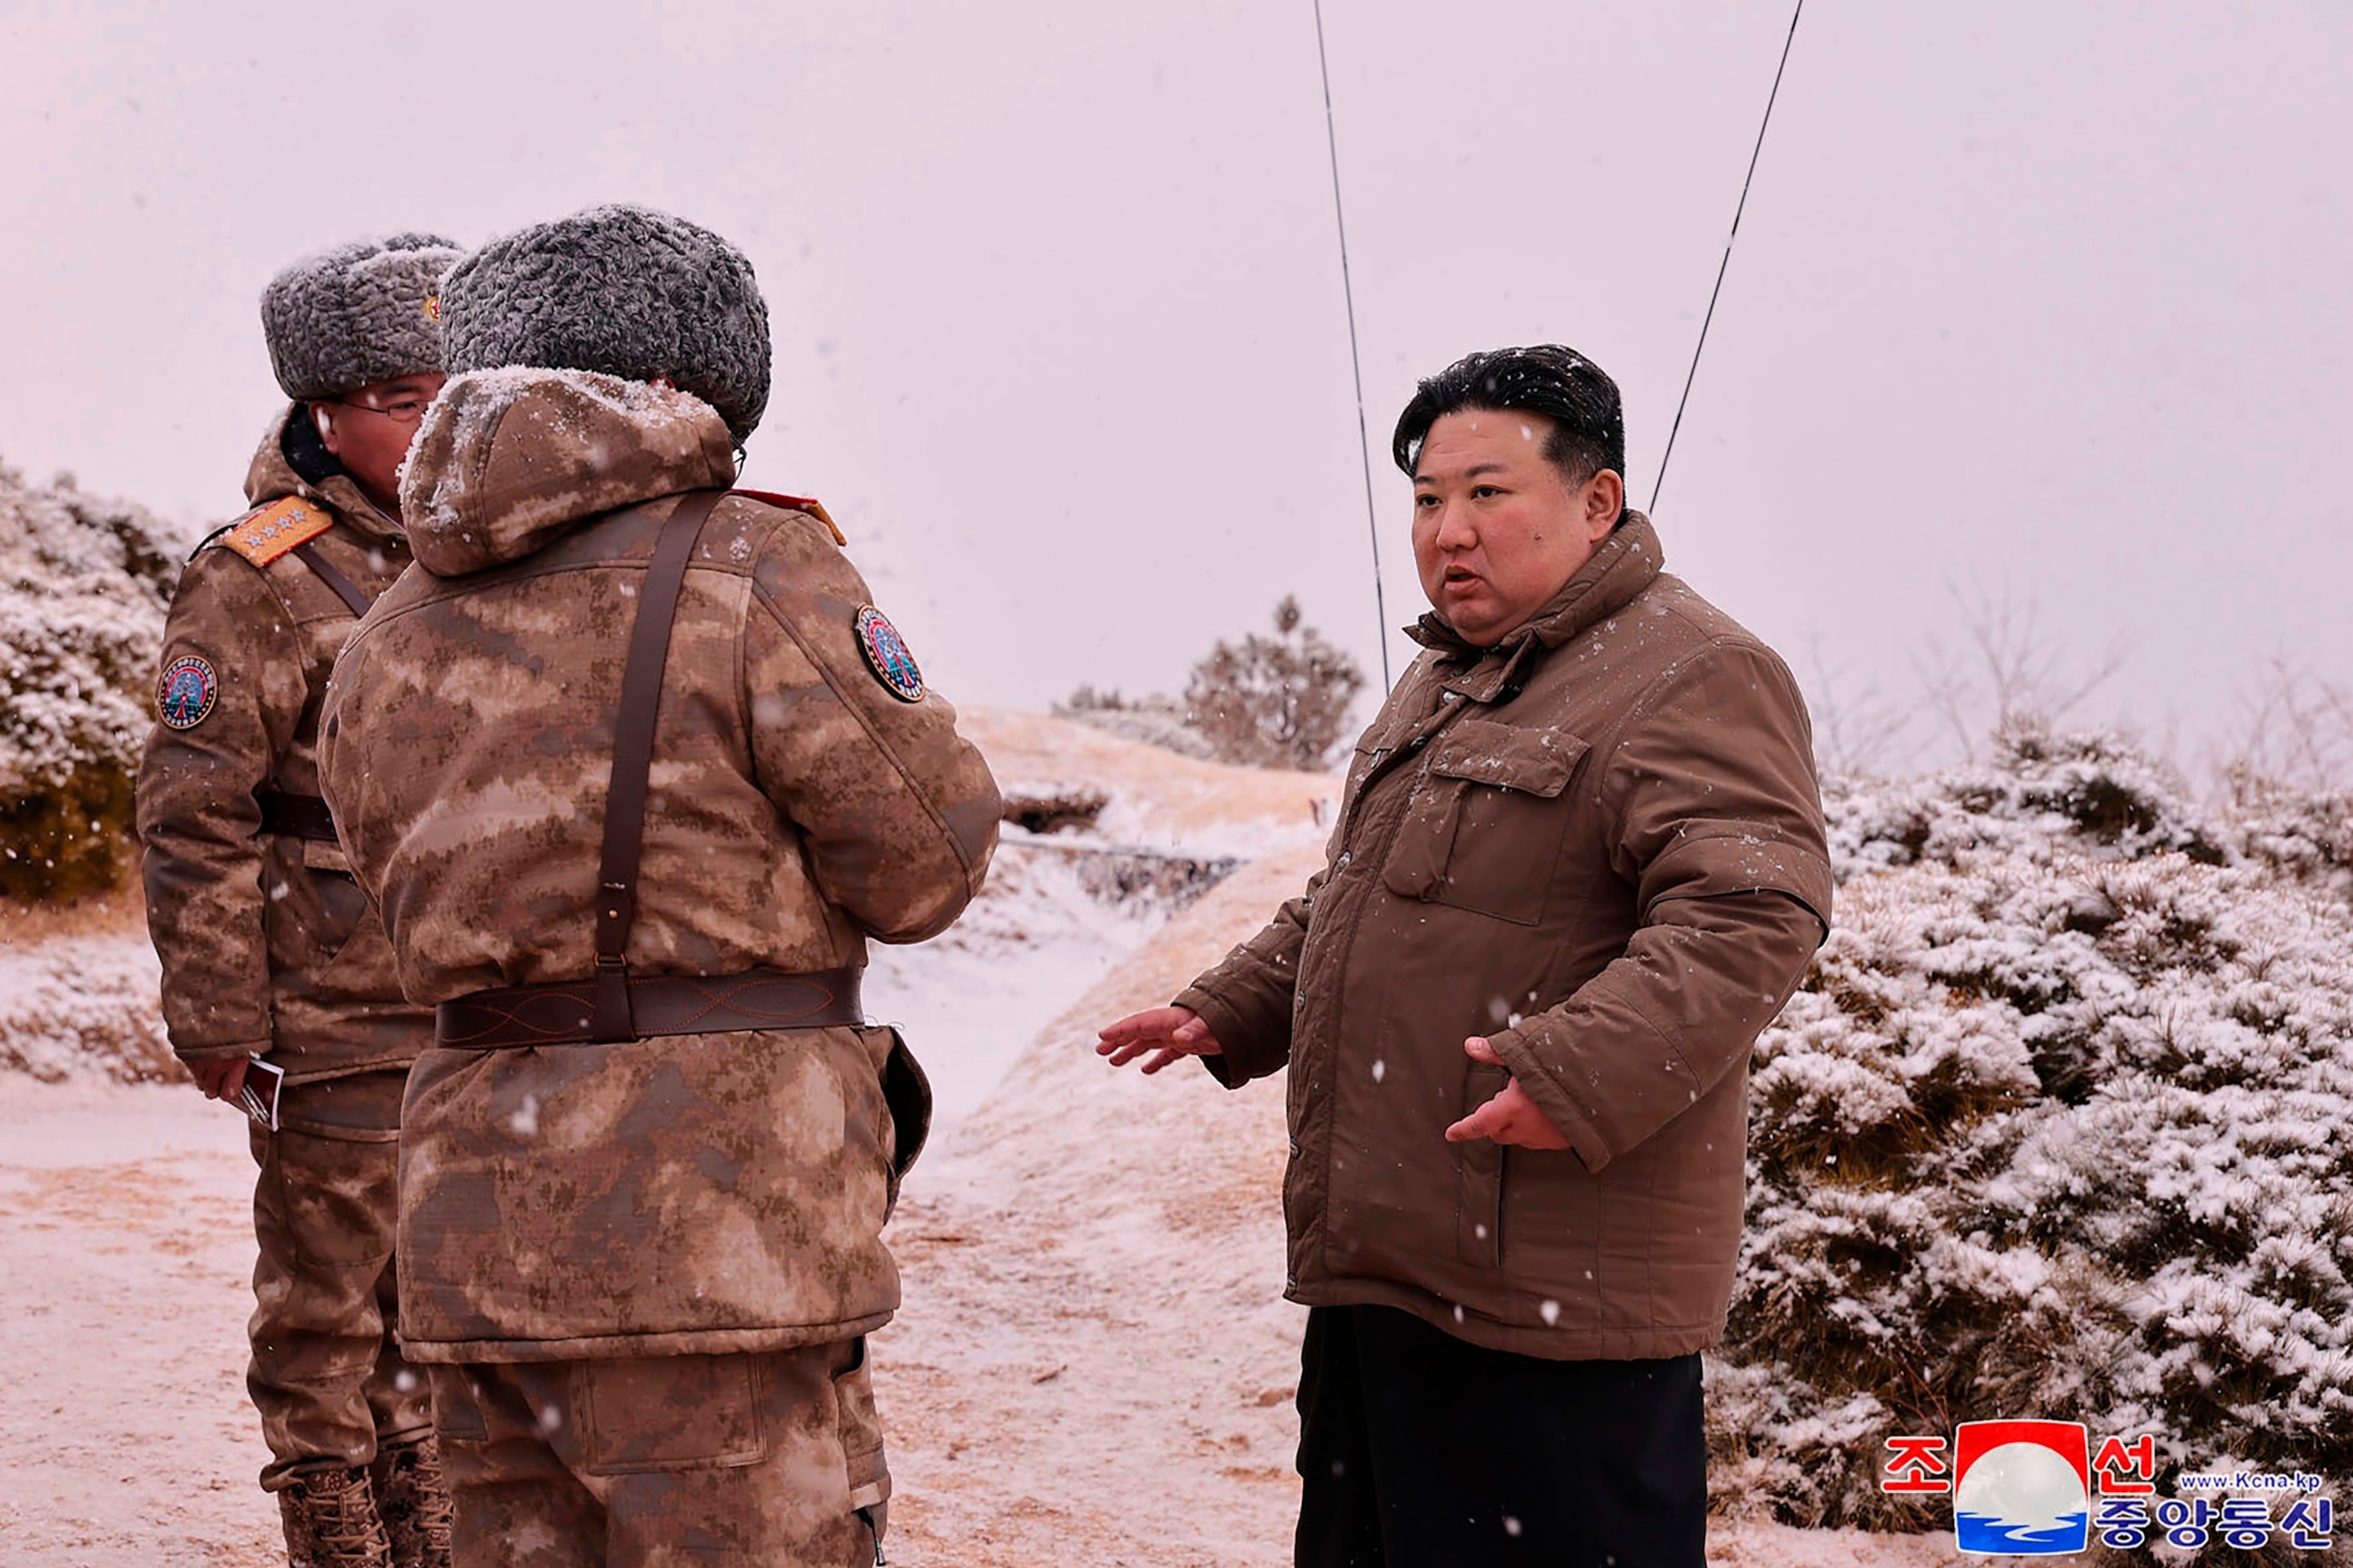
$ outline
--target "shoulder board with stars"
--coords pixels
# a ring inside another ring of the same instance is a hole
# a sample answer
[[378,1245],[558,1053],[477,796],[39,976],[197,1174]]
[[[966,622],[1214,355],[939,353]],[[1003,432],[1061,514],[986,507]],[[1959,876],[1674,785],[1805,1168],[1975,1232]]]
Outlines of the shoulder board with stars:
[[288,497],[261,507],[216,535],[227,546],[259,567],[267,566],[299,546],[327,533],[333,524],[332,515],[324,508],[295,497]]
[[813,497],[800,497],[776,493],[737,488],[730,493],[786,510],[802,512],[818,519],[830,531],[838,546],[847,547],[846,535],[820,502]]

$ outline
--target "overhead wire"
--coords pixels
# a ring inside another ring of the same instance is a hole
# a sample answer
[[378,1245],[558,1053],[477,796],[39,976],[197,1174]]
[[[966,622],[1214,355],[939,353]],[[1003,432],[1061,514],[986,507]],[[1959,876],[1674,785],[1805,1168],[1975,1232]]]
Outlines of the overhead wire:
[[[1391,685],[1388,618],[1380,564],[1379,534],[1362,376],[1359,335],[1356,318],[1328,60],[1321,0],[1313,0],[1335,220],[1359,437],[1360,455],[1372,564],[1384,691]],[[1803,10],[1804,0],[1796,0],[1705,313],[1653,485],[1649,509],[1655,513],[1713,322]]]
[[1654,513],[1698,368],[1743,216],[1805,1],[1797,2],[1757,138],[1699,336],[1656,478],[1649,509]]
[[1356,397],[1366,514],[1371,552],[1384,693],[1392,686],[1388,637],[1389,630],[1380,565],[1379,532],[1374,490],[1356,323],[1355,314],[1330,79],[1320,0],[1314,0],[1317,49],[1321,72],[1336,228]]

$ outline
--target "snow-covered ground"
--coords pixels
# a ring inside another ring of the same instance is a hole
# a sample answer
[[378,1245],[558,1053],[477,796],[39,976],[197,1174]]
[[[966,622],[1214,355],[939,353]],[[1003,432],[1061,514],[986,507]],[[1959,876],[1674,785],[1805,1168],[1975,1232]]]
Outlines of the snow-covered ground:
[[[1152,936],[1197,889],[1181,884],[1198,869],[1202,883],[1226,863],[1323,841],[1338,781],[1320,776],[1223,767],[1126,741],[1076,723],[976,707],[960,715],[961,727],[982,747],[1008,794],[1042,799],[1060,795],[1104,801],[1091,826],[1036,834],[1008,824],[985,895],[945,934],[919,947],[872,948],[864,998],[871,1014],[900,1025],[934,1083],[936,1138],[981,1105],[1017,1057],[1058,1014]],[[1119,901],[1090,890],[1122,873],[1160,873],[1161,886]]]
[[[1227,1094],[1196,1070],[1150,1079],[1106,1069],[1089,1050],[1094,1024],[1166,997],[1251,928],[1308,874],[1329,821],[1332,779],[1217,768],[1047,718],[975,711],[965,720],[1008,782],[1108,797],[1092,827],[1037,841],[1010,833],[989,893],[957,930],[920,950],[878,956],[868,1005],[905,1026],[939,1091],[941,1129],[908,1186],[891,1235],[905,1272],[905,1309],[876,1340],[877,1381],[900,1493],[892,1511],[892,1561],[945,1568],[1022,1564],[1269,1565],[1287,1563],[1297,1483],[1290,1468],[1300,1310],[1282,1302],[1279,1181],[1285,1144],[1279,1084]],[[116,1084],[93,1046],[43,1056],[68,1065],[61,1083],[0,1070],[0,1564],[43,1568],[170,1563],[252,1568],[277,1561],[275,1511],[251,1483],[265,1457],[242,1388],[252,1167],[240,1118],[182,1086]],[[121,922],[0,945],[0,1004],[33,1015],[11,996],[21,975],[59,976],[93,1017],[134,1015],[153,976],[135,927]],[[1710,1556],[1729,1568],[1903,1568],[1957,1562],[1947,1537],[1868,1536],[1745,1523],[1719,1528]],[[1113,905],[1092,891],[1135,849],[1238,870],[1190,902],[1164,889]]]
[[0,1563],[14,1568],[90,1568],[138,1563],[258,1568],[270,1563],[276,1510],[253,1483],[266,1455],[243,1387],[245,1320],[250,1309],[252,1169],[240,1118],[182,1086],[119,1086],[94,1080],[44,1086],[17,1075],[0,1075]]

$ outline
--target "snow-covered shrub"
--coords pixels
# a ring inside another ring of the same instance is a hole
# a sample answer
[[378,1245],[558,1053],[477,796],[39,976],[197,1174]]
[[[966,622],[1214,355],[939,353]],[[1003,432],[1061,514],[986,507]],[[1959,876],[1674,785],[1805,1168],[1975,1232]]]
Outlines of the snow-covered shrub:
[[2284,870],[2353,904],[2353,792],[2340,789],[2316,792],[2288,789],[2242,771],[2232,777],[2229,819],[2232,847],[2246,858]]
[[2226,1463],[2353,1477],[2353,911],[2347,900],[2348,800],[2269,798],[2208,820],[2162,772],[2111,741],[2020,730],[2001,737],[1993,762],[1913,783],[1832,789],[1828,801],[1840,885],[1835,931],[1754,1058],[1747,1234],[1728,1333],[1712,1376],[1712,1443],[1722,1500],[1797,1521],[1924,1529],[1917,1501],[1878,1490],[1883,1438],[2004,1416],[2084,1420],[2096,1434],[2158,1433],[2165,1473]]
[[65,896],[115,884],[127,867],[132,843],[132,777],[152,715],[150,701],[163,620],[185,546],[177,532],[135,505],[85,496],[64,476],[46,489],[28,486],[17,471],[0,465],[0,894],[23,898]]
[[1325,766],[1333,752],[1350,733],[1349,715],[1366,680],[1355,659],[1304,623],[1296,598],[1286,595],[1274,609],[1274,636],[1248,635],[1236,644],[1220,640],[1192,670],[1186,693],[1187,724],[1207,738],[1219,760],[1244,765],[1316,770]]
[[1353,658],[1306,624],[1295,597],[1286,596],[1274,607],[1272,637],[1250,634],[1233,643],[1220,639],[1192,668],[1182,703],[1158,692],[1133,699],[1084,683],[1052,709],[1053,715],[1194,758],[1243,766],[1316,771],[1324,768],[1334,752],[1354,731],[1350,718],[1366,677]]
[[20,1072],[44,1082],[98,1077],[126,1083],[177,1080],[184,1075],[168,1046],[158,1004],[157,960],[144,940],[113,936],[67,936],[0,948],[0,1073]]
[[1188,726],[1185,705],[1162,693],[1128,699],[1116,690],[1099,691],[1091,684],[1082,684],[1066,701],[1053,705],[1051,714],[1132,740],[1203,760],[1215,760],[1218,753],[1208,738]]

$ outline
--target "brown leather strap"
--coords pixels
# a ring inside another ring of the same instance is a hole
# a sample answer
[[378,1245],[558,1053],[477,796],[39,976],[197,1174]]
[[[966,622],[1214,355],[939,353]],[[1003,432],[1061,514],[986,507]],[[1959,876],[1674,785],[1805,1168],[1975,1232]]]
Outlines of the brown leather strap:
[[350,578],[316,550],[311,542],[307,541],[295,546],[291,552],[344,602],[355,617],[364,617],[374,602]]
[[[859,1025],[862,1022],[860,969],[845,968],[804,973],[756,969],[725,977],[643,976],[626,979],[635,1037]],[[598,980],[488,990],[441,1002],[437,1009],[437,1043],[447,1049],[484,1050],[600,1043],[595,1018],[602,976]]]
[[606,810],[597,892],[593,1038],[606,1044],[638,1038],[640,1032],[632,1021],[632,987],[627,982],[626,950],[635,917],[649,774],[664,667],[685,571],[701,527],[725,492],[706,489],[684,494],[662,526],[641,588],[617,714],[614,756]]
[[270,834],[328,842],[339,842],[332,819],[323,800],[317,796],[298,794],[266,787],[253,792],[261,811],[263,832]]

